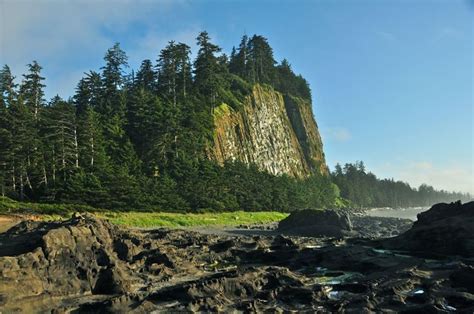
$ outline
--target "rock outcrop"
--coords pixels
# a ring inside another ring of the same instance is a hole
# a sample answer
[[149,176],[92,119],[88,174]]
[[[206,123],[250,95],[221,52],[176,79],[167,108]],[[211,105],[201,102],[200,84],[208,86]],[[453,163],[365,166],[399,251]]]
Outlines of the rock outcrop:
[[474,257],[474,202],[465,203],[458,202],[449,204],[443,203],[434,205],[428,211],[418,214],[417,220],[411,229],[397,237],[387,240],[384,244],[386,248],[405,250],[426,255],[458,255],[466,257]]
[[316,210],[308,209],[306,210],[296,211],[292,213],[278,224],[278,231],[285,234],[304,236],[310,236],[319,237],[323,236],[330,237],[342,237],[352,235],[352,224],[349,215],[341,211],[331,210]]
[[115,242],[122,237],[123,233],[116,227],[104,220],[100,220],[90,217],[78,216],[64,223],[58,223],[22,222],[0,236],[0,307],[5,304],[14,305],[20,300],[27,306],[25,299],[43,295],[58,297],[86,294],[112,295],[124,293],[129,290],[132,283],[131,271],[118,257],[115,247],[119,244]]
[[[333,312],[366,313],[372,312],[441,313],[452,311],[471,314],[474,310],[473,283],[474,269],[471,259],[464,259],[458,256],[440,259],[426,259],[375,248],[376,241],[364,239],[346,240],[310,237],[292,237],[279,235],[237,236],[225,236],[221,234],[206,234],[183,230],[141,230],[119,229],[106,221],[87,216],[76,215],[72,220],[52,223],[24,222],[0,235],[0,311],[7,313],[98,313],[269,312]],[[349,230],[351,224],[345,218],[328,214],[327,221]]]
[[322,142],[310,103],[302,99],[283,95],[267,86],[255,85],[251,94],[246,99],[238,111],[224,104],[215,109],[214,116],[215,129],[214,138],[214,144],[209,153],[210,158],[222,163],[227,160],[233,161],[238,160],[248,164],[253,162],[261,169],[276,175],[285,174],[296,177],[304,177],[315,173],[328,174],[322,147]]

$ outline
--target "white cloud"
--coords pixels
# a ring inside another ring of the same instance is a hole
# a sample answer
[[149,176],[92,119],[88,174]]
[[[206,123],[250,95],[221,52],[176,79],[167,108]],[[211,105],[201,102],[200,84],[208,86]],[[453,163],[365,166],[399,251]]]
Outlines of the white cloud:
[[[70,96],[82,73],[91,69],[96,70],[101,63],[103,54],[116,41],[122,41],[123,37],[134,33],[133,28],[138,26],[143,33],[138,32],[135,37],[127,39],[135,46],[128,50],[132,65],[139,63],[138,58],[149,58],[154,60],[167,41],[174,39],[190,43],[190,38],[197,35],[197,26],[190,27],[184,26],[174,32],[165,27],[156,27],[170,11],[187,5],[187,1],[171,0],[158,0],[154,1],[142,0],[118,0],[112,1],[90,0],[67,1],[51,0],[0,0],[0,63],[9,65],[16,76],[24,73],[26,64],[36,59],[44,67],[48,96],[58,93],[65,97]],[[72,86],[65,86],[71,82]]]

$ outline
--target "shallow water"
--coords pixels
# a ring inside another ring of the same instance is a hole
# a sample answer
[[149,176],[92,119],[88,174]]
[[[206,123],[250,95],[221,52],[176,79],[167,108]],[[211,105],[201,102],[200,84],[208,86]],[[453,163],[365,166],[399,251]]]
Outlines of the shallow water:
[[412,208],[403,208],[399,209],[385,208],[374,209],[367,211],[367,215],[377,217],[391,217],[409,219],[415,221],[417,220],[417,214],[425,211],[429,209],[428,208],[420,207],[414,207]]

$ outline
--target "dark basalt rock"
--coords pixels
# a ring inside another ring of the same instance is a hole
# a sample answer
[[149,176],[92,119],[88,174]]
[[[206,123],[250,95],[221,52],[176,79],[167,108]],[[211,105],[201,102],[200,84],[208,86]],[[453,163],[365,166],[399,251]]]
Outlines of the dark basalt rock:
[[449,204],[443,203],[434,205],[431,209],[418,215],[418,220],[414,223],[412,228],[404,233],[394,238],[386,240],[383,245],[385,248],[404,250],[425,255],[435,256],[438,255],[459,255],[465,257],[474,257],[474,202],[465,203],[458,202]]
[[46,294],[54,296],[63,296],[79,294],[119,294],[129,290],[131,284],[130,271],[118,257],[114,249],[114,239],[122,238],[122,232],[115,226],[104,220],[100,220],[90,216],[77,216],[65,222],[45,223],[23,222],[0,235],[0,297],[7,303],[14,304],[17,298],[21,299]]
[[345,212],[333,210],[314,210],[308,209],[291,213],[288,217],[279,223],[277,231],[286,234],[293,235],[319,237],[341,237],[353,235],[352,228],[352,224],[349,215]]
[[[412,256],[410,252],[406,253],[376,248],[381,241],[366,238],[348,239],[336,239],[328,237],[296,237],[272,233],[255,236],[231,236],[193,232],[189,230],[133,230],[117,227],[104,220],[79,215],[67,221],[52,223],[23,223],[0,235],[0,311],[7,313],[66,313],[235,312],[293,312],[314,313],[345,312],[350,313],[391,312],[423,313],[456,311],[464,313],[474,313],[474,260],[455,256],[433,259]],[[338,230],[351,232],[351,220],[339,213],[321,213],[317,221]],[[303,215],[304,219],[292,221],[293,226],[307,222],[308,215]],[[383,220],[384,229],[391,229],[392,222]],[[355,220],[355,228],[364,221]]]

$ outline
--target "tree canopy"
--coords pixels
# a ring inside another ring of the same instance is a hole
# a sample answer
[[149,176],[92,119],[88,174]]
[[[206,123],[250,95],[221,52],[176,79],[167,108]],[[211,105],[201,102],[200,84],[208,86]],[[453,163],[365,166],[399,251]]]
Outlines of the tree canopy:
[[237,110],[254,83],[267,84],[285,94],[311,101],[311,93],[307,80],[293,72],[289,62],[285,59],[279,64],[275,61],[272,48],[263,36],[244,37],[228,58],[212,40],[207,32],[201,32],[196,40],[199,48],[195,60],[191,60],[190,47],[183,43],[170,41],[162,51],[157,53],[155,64],[149,59],[144,60],[137,71],[128,72],[128,57],[117,42],[105,53],[104,64],[99,71],[90,71],[78,82],[75,93],[71,99],[63,99],[57,96],[46,102],[44,94],[45,80],[41,73],[42,67],[35,61],[28,65],[22,81],[19,85],[6,64],[0,71],[0,193],[13,198],[32,201],[85,203],[106,208],[123,208],[190,211],[215,210],[274,210],[289,211],[302,208],[334,206],[339,195],[361,206],[419,204],[438,200],[433,195],[453,197],[423,185],[416,191],[402,183],[380,180],[357,165],[348,165],[343,169],[339,167],[332,176],[315,175],[305,179],[297,179],[286,176],[273,176],[252,165],[229,161],[222,166],[208,159],[207,150],[213,138],[214,128],[213,110],[223,102]]

